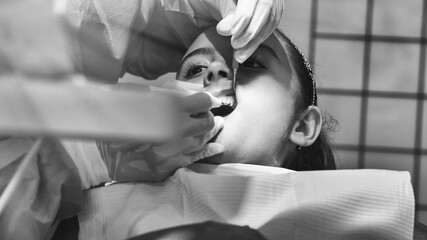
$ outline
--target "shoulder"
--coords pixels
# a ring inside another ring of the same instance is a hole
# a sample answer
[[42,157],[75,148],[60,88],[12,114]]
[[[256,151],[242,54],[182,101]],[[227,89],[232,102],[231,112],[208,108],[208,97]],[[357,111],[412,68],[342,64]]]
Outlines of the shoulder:
[[427,226],[424,225],[418,222],[415,222],[414,228],[414,232],[413,239],[416,240],[427,240]]

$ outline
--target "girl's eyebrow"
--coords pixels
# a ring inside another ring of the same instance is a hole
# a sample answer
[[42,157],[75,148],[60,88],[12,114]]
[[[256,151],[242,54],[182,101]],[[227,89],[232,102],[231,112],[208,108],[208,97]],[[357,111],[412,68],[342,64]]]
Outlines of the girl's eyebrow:
[[265,50],[266,50],[277,59],[279,60],[279,59],[275,51],[269,46],[264,44],[260,44],[258,48],[261,49],[261,48]]
[[194,56],[199,55],[214,55],[214,49],[211,47],[204,47],[196,49],[185,56],[182,60],[178,68],[180,72],[180,70],[184,62],[188,59]]

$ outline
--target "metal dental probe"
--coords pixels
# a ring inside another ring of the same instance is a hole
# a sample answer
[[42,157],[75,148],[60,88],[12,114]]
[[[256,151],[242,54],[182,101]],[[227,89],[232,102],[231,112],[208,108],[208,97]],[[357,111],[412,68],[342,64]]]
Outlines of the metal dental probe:
[[235,49],[233,52],[233,59],[232,63],[233,73],[233,79],[232,86],[234,91],[236,88],[236,80],[237,72],[239,65],[239,64],[236,60],[234,56],[235,56]]

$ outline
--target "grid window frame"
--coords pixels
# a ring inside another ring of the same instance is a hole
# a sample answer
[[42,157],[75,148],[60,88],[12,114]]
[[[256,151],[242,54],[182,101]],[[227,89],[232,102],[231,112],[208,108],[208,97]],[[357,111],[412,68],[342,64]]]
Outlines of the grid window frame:
[[[427,157],[427,148],[423,148],[423,122],[425,103],[427,99],[426,89],[427,47],[427,1],[422,1],[421,29],[419,37],[393,34],[391,35],[381,35],[373,31],[374,23],[375,2],[380,0],[366,0],[365,25],[365,32],[361,34],[325,32],[319,31],[319,5],[322,0],[312,0],[311,9],[309,50],[308,52],[309,62],[313,63],[313,68],[316,68],[316,48],[319,40],[324,41],[352,41],[364,43],[363,62],[363,76],[361,89],[345,89],[325,88],[319,87],[318,92],[323,95],[330,95],[346,97],[351,96],[361,98],[359,130],[359,140],[358,144],[334,144],[336,149],[340,151],[357,152],[358,156],[357,168],[366,168],[366,155],[371,153],[380,154],[388,154],[392,153],[399,154],[410,154],[413,158],[412,178],[416,205],[416,219],[419,211],[423,212],[427,211],[427,204],[421,204],[417,201],[422,186],[426,189],[427,183],[421,183],[421,159]],[[369,99],[373,97],[391,99],[409,99],[415,101],[416,105],[415,117],[414,140],[413,147],[392,147],[369,145],[367,142],[368,118],[368,111]],[[419,47],[420,55],[419,53],[417,86],[414,92],[400,91],[374,90],[370,88],[371,76],[371,60],[373,43],[415,44]]]

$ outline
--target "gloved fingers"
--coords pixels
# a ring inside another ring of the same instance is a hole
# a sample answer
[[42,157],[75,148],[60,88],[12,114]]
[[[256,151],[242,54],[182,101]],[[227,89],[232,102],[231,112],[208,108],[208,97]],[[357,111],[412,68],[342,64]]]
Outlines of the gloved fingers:
[[219,34],[223,36],[231,36],[233,27],[236,20],[235,19],[235,14],[236,13],[232,12],[229,14],[217,24],[216,29],[218,33]]
[[[201,135],[188,137],[178,137],[166,143],[154,146],[150,145],[147,146],[143,144],[140,146],[145,147],[142,151],[138,151],[142,147],[132,144],[117,144],[117,146],[129,151],[119,151],[112,155],[108,167],[111,177],[118,181],[162,181],[172,174],[176,169],[186,166],[198,160],[224,152],[224,148],[221,144],[215,143],[206,143],[217,134],[224,125],[224,121],[222,117],[214,117],[214,126],[212,130]],[[131,149],[123,148],[131,145],[135,147]]]
[[202,159],[216,155],[224,152],[225,149],[223,145],[218,143],[207,143],[202,149],[192,153],[188,154],[187,153],[188,158],[186,158],[186,164],[188,165]]
[[165,158],[161,157],[159,158],[147,156],[139,157],[131,157],[123,159],[118,168],[115,175],[115,180],[120,181],[144,181],[159,182],[164,180],[168,177],[172,175],[175,170],[181,167],[188,165],[187,162],[189,162],[188,158],[179,153],[171,157]]
[[264,7],[259,6],[261,7],[257,7],[251,20],[251,21],[245,31],[240,33],[239,35],[235,34],[232,37],[231,41],[233,48],[238,49],[243,47],[246,45],[255,37],[258,39],[259,44],[263,42],[268,36],[265,36],[258,34],[261,29],[266,28],[271,28],[271,26],[266,26],[265,24],[270,16],[269,15],[271,9]]
[[258,0],[245,0],[243,1],[239,1],[236,7],[235,16],[235,21],[234,26],[231,32],[233,36],[237,36],[241,34],[245,30],[247,26],[250,22],[254,13],[255,9],[256,9]]
[[[185,155],[194,152],[198,151],[204,148],[205,144],[211,139],[223,128],[224,124],[224,119],[219,116],[215,116],[214,121],[215,125],[212,130],[204,134],[196,136],[188,137],[181,137],[169,142],[153,147],[153,152],[157,155],[163,158],[167,158],[174,157],[184,154]],[[134,155],[134,157],[138,157],[138,155]]]
[[207,140],[203,142],[200,137],[189,137],[183,138],[181,137],[169,142],[159,145],[153,147],[153,153],[157,155],[158,157],[166,159],[176,158],[191,152],[197,151],[203,148],[203,146],[207,141]]
[[214,119],[214,126],[212,130],[207,133],[208,134],[203,135],[203,144],[204,144],[208,141],[212,139],[215,135],[217,135],[220,130],[224,127],[224,118],[220,116],[215,116]]
[[187,113],[194,114],[205,112],[209,111],[209,110],[212,106],[212,101],[209,95],[205,93],[201,92],[199,92],[192,95],[183,98],[179,98],[178,103],[183,111]]
[[209,131],[214,128],[215,125],[214,116],[211,112],[203,112],[205,113],[201,113],[196,116],[191,117],[186,120],[184,120],[184,125],[181,130],[181,136],[184,137],[196,136],[201,135]]
[[177,138],[172,141],[162,144],[153,147],[152,149],[153,153],[162,158],[168,158],[181,154],[182,150],[188,146],[190,144],[192,144],[190,138]]
[[215,116],[214,120],[215,124],[214,128],[210,131],[204,134],[186,139],[187,140],[187,144],[186,148],[183,148],[182,151],[183,154],[188,154],[188,153],[200,150],[205,144],[215,136],[217,135],[219,131],[223,128],[224,124],[224,120],[223,118],[219,116]]
[[[111,176],[115,180],[119,182],[128,182],[132,181],[133,182],[138,181],[142,182],[143,181],[156,181],[161,177],[158,177],[154,175],[152,170],[147,162],[139,159],[140,160],[134,160],[127,162],[120,162],[120,164],[117,170],[115,175]],[[124,173],[126,174],[121,174]]]
[[[231,43],[233,47],[237,51],[234,57],[240,63],[244,62],[255,50],[263,41],[265,41],[278,25],[284,9],[284,0],[251,0],[249,1],[239,1],[236,8],[236,12],[233,18],[227,18],[224,24],[217,26],[217,30],[223,35],[232,35]],[[234,26],[230,33],[227,28],[231,24],[232,19],[234,22]],[[241,16],[249,16],[249,18],[245,20]]]
[[[241,48],[237,49],[236,48],[235,54],[234,56],[237,61],[242,63],[248,59],[256,50],[258,47],[265,39],[264,40],[258,37],[252,39],[247,45]],[[263,28],[258,34],[258,36],[266,36],[268,37],[274,30],[275,29],[271,29]]]

